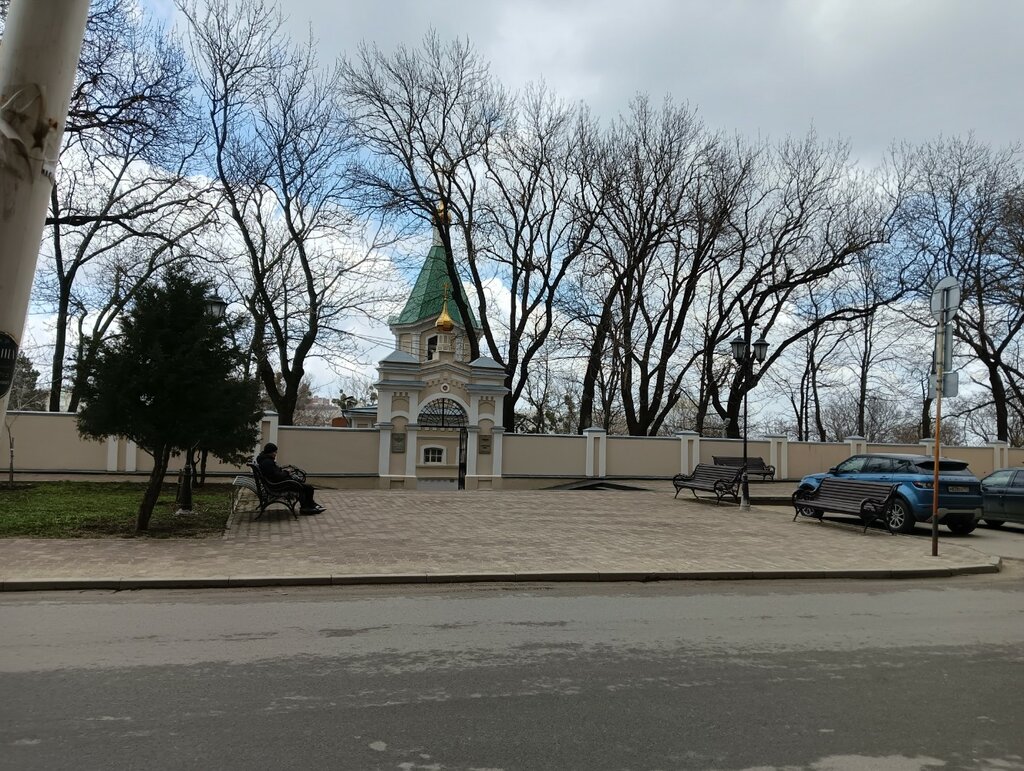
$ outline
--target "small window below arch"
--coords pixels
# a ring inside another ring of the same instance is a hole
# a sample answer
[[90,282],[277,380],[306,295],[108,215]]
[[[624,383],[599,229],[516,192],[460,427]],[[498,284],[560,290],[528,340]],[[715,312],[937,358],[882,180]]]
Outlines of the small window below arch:
[[438,336],[434,335],[427,339],[426,357],[428,361],[434,359],[438,345]]
[[423,464],[444,464],[444,449],[441,447],[423,447]]

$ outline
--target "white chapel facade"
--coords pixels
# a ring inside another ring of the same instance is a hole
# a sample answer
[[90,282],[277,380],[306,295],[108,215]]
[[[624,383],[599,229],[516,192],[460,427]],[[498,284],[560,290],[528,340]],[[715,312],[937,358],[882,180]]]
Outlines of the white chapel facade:
[[395,351],[379,362],[378,400],[375,426],[379,431],[379,480],[382,489],[498,489],[501,485],[502,442],[504,430],[501,423],[506,395],[505,373],[500,364],[485,355],[469,361],[470,346],[467,331],[455,302],[449,298],[452,291],[464,292],[461,286],[451,288],[446,267],[445,251],[435,225],[434,241],[411,293],[401,313],[389,321],[395,340]]

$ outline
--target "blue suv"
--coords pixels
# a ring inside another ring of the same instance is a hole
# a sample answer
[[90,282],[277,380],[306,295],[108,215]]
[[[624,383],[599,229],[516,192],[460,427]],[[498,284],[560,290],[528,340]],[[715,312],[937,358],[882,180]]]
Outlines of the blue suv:
[[[913,532],[916,522],[930,521],[933,506],[934,458],[926,455],[878,453],[854,455],[831,469],[826,473],[808,475],[801,480],[799,488],[816,489],[824,477],[832,477],[898,483],[897,496],[886,514],[887,525],[893,530],[905,533]],[[980,483],[964,461],[941,458],[939,468],[939,522],[958,535],[965,535],[973,531],[982,515],[983,503]]]

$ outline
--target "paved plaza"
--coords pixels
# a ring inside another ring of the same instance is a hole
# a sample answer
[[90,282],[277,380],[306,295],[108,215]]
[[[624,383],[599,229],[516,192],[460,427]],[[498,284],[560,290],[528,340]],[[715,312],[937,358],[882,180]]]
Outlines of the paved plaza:
[[0,539],[0,578],[3,590],[86,587],[116,589],[151,587],[451,581],[456,580],[619,580],[724,578],[863,577],[947,575],[998,570],[998,560],[975,551],[959,539],[943,536],[938,557],[930,557],[930,540],[871,530],[865,533],[856,525],[792,519],[792,510],[782,506],[755,506],[747,513],[732,504],[696,501],[686,492],[674,499],[670,483],[653,482],[644,490],[430,492],[321,489],[316,495],[327,511],[293,520],[283,509],[254,520],[251,508],[235,512],[223,537],[202,539]]

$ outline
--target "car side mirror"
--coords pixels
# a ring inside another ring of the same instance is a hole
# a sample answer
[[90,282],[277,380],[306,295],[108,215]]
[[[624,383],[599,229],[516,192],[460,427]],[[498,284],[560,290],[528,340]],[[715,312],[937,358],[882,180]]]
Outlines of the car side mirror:
[[828,469],[828,473],[838,473],[838,468],[839,467],[835,466]]

